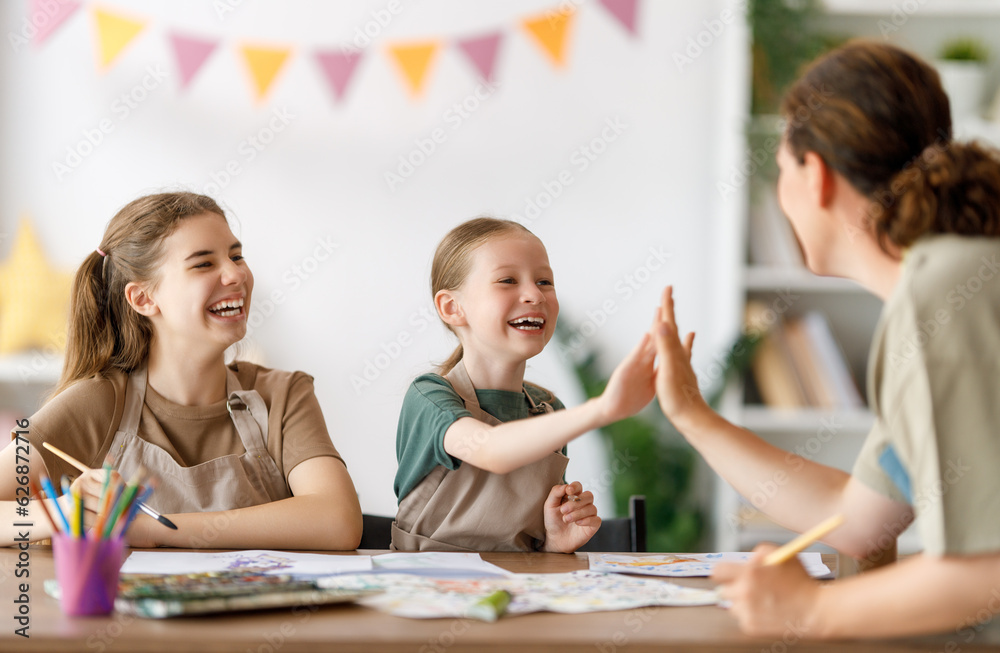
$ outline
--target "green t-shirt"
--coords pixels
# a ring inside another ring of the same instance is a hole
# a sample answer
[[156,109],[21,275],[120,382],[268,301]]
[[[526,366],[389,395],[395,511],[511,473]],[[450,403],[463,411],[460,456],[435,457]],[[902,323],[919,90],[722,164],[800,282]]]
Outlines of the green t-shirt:
[[[452,423],[463,417],[472,417],[461,398],[446,379],[439,375],[429,373],[419,376],[409,387],[404,398],[397,429],[396,446],[398,467],[394,482],[394,490],[398,501],[402,500],[420,481],[439,465],[455,471],[463,462],[448,454],[444,447],[444,435]],[[482,409],[502,422],[528,418],[530,404],[522,392],[490,389],[476,390],[476,395]],[[556,410],[564,409],[564,405],[544,389],[528,384],[524,384],[536,404],[546,401]]]

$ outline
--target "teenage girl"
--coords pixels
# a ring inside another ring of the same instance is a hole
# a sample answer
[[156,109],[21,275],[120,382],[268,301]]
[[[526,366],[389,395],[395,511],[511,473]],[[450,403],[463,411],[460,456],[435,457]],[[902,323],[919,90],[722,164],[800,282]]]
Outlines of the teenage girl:
[[763,566],[762,557],[774,547],[763,546],[748,566],[720,566],[715,577],[741,626],[754,635],[780,636],[791,627],[808,637],[892,636],[953,629],[968,643],[979,623],[1000,611],[1000,429],[1000,153],[978,145],[951,141],[950,105],[933,68],[913,55],[886,44],[855,41],[816,61],[789,91],[781,107],[788,124],[777,156],[780,172],[777,193],[814,274],[852,278],[886,301],[871,351],[868,388],[875,424],[850,474],[789,454],[714,414],[695,391],[698,384],[690,365],[691,334],[683,344],[678,336],[670,288],[664,295],[661,320],[654,327],[659,354],[658,397],[664,412],[721,476],[746,496],[781,473],[787,480],[762,510],[789,529],[803,531],[830,515],[842,513],[847,521],[824,540],[830,545],[857,558],[878,558],[916,515],[925,550],[901,562],[824,586],[810,579],[795,558],[781,565]]
[[[101,467],[109,453],[121,478],[130,479],[140,465],[160,479],[148,504],[178,525],[172,531],[141,512],[127,534],[134,547],[285,548],[347,550],[359,545],[362,517],[352,481],[328,434],[310,375],[268,369],[246,362],[224,363],[224,351],[245,336],[254,278],[221,208],[210,198],[188,192],[145,196],[125,205],[110,222],[98,247],[83,262],[74,281],[66,358],[61,380],[52,398],[29,420],[30,476],[36,481],[42,472],[55,479],[79,473],[41,446],[48,441],[94,469],[72,483],[84,494],[87,525],[94,519],[104,475]],[[15,475],[0,474],[3,515],[14,515]],[[32,540],[47,538],[51,532],[40,511],[33,512]],[[0,469],[15,469],[15,442],[0,452]],[[3,518],[0,542],[14,542],[13,519]]]
[[540,240],[517,222],[479,217],[454,228],[438,246],[432,265],[431,286],[437,313],[461,344],[436,374],[418,376],[405,395],[397,430],[398,471],[393,485],[400,505],[392,530],[393,549],[466,551],[505,550],[572,552],[588,541],[601,525],[591,492],[584,492],[580,482],[566,484],[563,478],[568,460],[564,447],[570,440],[590,430],[634,414],[652,400],[655,350],[648,334],[613,374],[603,395],[568,411],[549,391],[524,381],[526,361],[540,353],[553,335],[559,306],[546,251]]

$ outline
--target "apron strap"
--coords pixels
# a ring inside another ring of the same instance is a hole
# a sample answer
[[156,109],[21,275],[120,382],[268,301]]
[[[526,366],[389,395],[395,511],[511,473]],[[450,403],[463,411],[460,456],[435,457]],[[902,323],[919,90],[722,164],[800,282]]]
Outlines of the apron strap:
[[247,452],[265,450],[268,436],[267,408],[260,395],[256,390],[243,391],[235,373],[227,367],[227,408],[234,423],[238,434]]

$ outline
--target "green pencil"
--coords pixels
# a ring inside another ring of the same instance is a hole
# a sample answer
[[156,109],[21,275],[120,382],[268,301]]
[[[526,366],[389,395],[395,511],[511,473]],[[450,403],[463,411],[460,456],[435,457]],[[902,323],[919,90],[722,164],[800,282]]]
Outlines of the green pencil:
[[489,622],[495,622],[504,614],[511,600],[512,596],[509,591],[500,589],[477,601],[468,609],[465,615],[467,617]]

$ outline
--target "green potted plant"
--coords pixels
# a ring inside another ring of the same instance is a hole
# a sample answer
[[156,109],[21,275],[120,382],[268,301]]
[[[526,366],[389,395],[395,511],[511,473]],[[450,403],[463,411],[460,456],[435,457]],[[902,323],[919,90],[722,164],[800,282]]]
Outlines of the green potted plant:
[[941,77],[942,86],[949,97],[952,117],[958,119],[973,117],[980,117],[986,73],[986,64],[989,55],[986,46],[979,40],[967,36],[944,41],[939,51],[936,67]]

